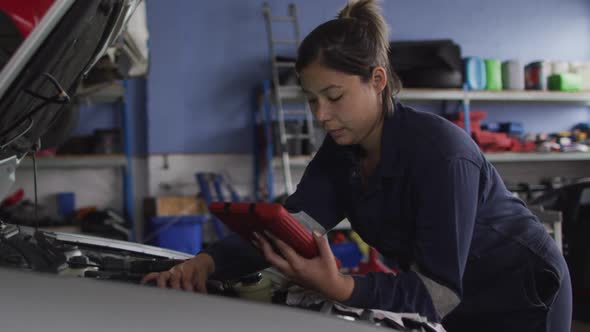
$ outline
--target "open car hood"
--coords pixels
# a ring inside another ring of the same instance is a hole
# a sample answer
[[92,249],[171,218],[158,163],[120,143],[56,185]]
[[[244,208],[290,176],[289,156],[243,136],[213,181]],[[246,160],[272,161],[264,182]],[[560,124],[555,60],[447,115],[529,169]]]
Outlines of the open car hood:
[[4,20],[3,25],[10,26],[11,21],[15,24],[16,38],[23,37],[17,49],[6,57],[8,62],[0,63],[2,69],[0,73],[0,160],[13,156],[19,157],[32,150],[43,135],[68,119],[68,97],[74,95],[82,78],[118,38],[140,0],[45,0],[47,7],[45,11],[34,24],[30,33],[18,27],[18,17],[15,12],[38,6],[38,1],[19,0],[18,5],[12,1],[0,0],[0,19]]

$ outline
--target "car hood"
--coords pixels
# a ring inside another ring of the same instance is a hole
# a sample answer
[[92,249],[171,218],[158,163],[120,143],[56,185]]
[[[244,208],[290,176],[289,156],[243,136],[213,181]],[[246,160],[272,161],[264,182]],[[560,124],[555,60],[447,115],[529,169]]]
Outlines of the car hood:
[[[29,33],[25,36],[21,28],[20,34],[23,39],[4,65],[0,73],[0,160],[14,156],[20,157],[35,148],[41,137],[60,122],[68,120],[68,97],[74,94],[82,78],[114,42],[122,31],[140,0],[86,0],[82,1],[68,0],[54,0],[49,6]],[[14,8],[0,8],[5,19]],[[34,6],[26,1],[18,4],[23,7]]]
[[308,312],[287,307],[192,293],[112,283],[76,278],[65,278],[49,275],[30,273],[0,268],[3,280],[0,284],[0,292],[5,300],[0,302],[0,310],[3,316],[2,329],[9,331],[138,331],[231,331],[242,332],[279,331],[283,332],[314,331],[336,332],[361,331],[384,331],[384,329],[365,324],[349,322],[333,317],[328,317],[312,312]]

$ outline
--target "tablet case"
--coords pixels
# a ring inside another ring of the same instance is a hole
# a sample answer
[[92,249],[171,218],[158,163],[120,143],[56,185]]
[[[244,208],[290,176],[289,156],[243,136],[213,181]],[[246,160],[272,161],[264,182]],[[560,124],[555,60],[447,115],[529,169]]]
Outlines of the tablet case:
[[285,209],[282,205],[275,203],[222,202],[212,202],[209,207],[210,212],[224,223],[234,232],[238,234],[245,240],[251,242],[255,239],[253,233],[255,232],[264,237],[264,230],[269,232],[286,243],[293,248],[302,256],[309,259],[318,256],[318,248],[310,230],[305,227]]

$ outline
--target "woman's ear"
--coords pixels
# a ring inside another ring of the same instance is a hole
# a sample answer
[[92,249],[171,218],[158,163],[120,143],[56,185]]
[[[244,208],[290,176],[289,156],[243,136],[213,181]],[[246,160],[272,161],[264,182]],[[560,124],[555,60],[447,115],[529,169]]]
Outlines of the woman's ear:
[[373,69],[372,76],[372,80],[371,78],[373,88],[376,90],[377,94],[380,94],[385,88],[387,84],[388,80],[387,73],[385,69],[381,66],[377,66],[377,67]]

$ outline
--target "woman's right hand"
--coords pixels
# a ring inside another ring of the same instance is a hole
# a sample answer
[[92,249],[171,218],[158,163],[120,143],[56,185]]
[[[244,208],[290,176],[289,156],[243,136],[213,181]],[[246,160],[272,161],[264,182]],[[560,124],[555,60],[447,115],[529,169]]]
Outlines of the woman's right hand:
[[146,275],[141,282],[143,284],[156,281],[159,288],[167,288],[182,289],[186,291],[190,291],[202,293],[207,293],[206,284],[207,279],[214,271],[214,262],[211,256],[204,253],[202,253],[186,261],[171,268],[170,270],[162,272],[153,272]]

